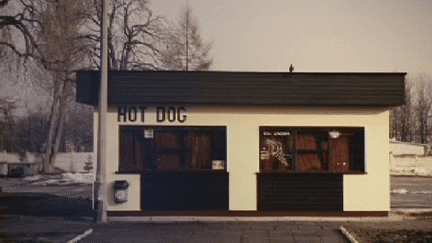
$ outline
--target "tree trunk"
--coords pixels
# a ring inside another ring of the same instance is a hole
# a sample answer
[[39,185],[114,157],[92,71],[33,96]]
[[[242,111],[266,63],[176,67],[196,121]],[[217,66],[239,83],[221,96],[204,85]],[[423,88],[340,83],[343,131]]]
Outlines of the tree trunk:
[[56,131],[56,126],[58,119],[58,115],[59,111],[58,106],[59,106],[58,101],[58,92],[57,87],[55,87],[52,105],[51,108],[51,114],[50,118],[48,136],[46,141],[47,141],[46,149],[44,158],[44,162],[43,169],[44,173],[53,173],[54,171],[54,167],[51,162],[52,152],[52,146],[54,138]]
[[53,145],[58,132],[58,127],[60,118],[60,114],[61,106],[60,108],[61,97],[64,97],[65,88],[61,81],[63,77],[60,73],[56,73],[54,79],[55,77],[54,84],[54,90],[53,101],[51,109],[51,114],[47,141],[47,145],[45,153],[44,164],[44,173],[54,173],[54,160],[52,159],[53,155]]
[[[50,164],[54,165],[59,148],[63,131],[65,118],[68,112],[68,108],[69,108],[68,104],[67,95],[65,95],[66,97],[61,100],[61,104],[60,106],[58,122],[57,127],[57,132],[56,137],[54,143],[54,148],[51,155]],[[64,93],[68,91],[64,89]]]

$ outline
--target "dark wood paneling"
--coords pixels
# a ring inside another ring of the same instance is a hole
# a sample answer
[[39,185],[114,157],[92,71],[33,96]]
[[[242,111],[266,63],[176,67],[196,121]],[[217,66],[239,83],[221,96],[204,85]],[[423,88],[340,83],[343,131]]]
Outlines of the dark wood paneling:
[[146,211],[173,210],[228,210],[228,173],[224,172],[203,171],[199,172],[165,172],[141,173],[142,189],[142,202],[141,200],[142,210]]
[[[247,105],[330,105],[334,106],[347,105],[362,106],[366,105],[387,106],[400,105],[404,104],[404,78],[407,73],[270,73],[248,72],[186,72],[164,71],[111,71],[109,79],[109,102],[110,106],[121,105],[146,104],[194,104]],[[99,72],[85,71],[78,71],[78,84],[77,101],[93,105],[97,105],[97,100],[99,80]]]
[[257,174],[258,184],[258,210],[263,211],[343,211],[343,175],[326,173],[302,173],[298,174],[292,173],[264,173],[262,174]]

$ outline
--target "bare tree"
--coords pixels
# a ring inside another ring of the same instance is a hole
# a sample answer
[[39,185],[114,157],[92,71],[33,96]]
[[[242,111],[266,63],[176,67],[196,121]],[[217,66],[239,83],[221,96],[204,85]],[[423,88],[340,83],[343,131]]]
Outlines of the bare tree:
[[93,151],[93,107],[91,106],[78,103],[74,102],[70,106],[69,112],[66,118],[65,123],[65,130],[62,137],[62,151],[66,151],[68,146],[76,151],[84,151],[89,152]]
[[12,100],[8,97],[3,97],[5,98],[0,98],[0,121],[1,149],[5,151],[10,150],[8,151],[12,150],[11,146],[6,146],[12,144],[10,140],[12,137],[12,131],[13,127],[15,124],[15,118],[13,114],[13,110],[16,108],[15,101]]
[[[145,0],[112,0],[110,5],[108,22],[109,58],[110,69],[117,70],[154,70],[159,69],[160,63],[161,50],[166,28],[166,24],[163,18],[154,16],[151,10],[147,7],[149,1]],[[100,39],[101,17],[100,0],[93,0],[92,15],[87,16],[89,20],[84,29],[82,38],[89,39],[89,48],[87,48],[91,63],[93,67],[100,68]]]
[[32,152],[43,153],[46,149],[46,142],[49,125],[50,114],[44,111],[43,107],[38,107],[33,111],[29,111],[26,117],[23,117],[20,122],[18,135],[23,139],[29,142],[27,144],[23,143],[23,148],[28,151]]
[[399,141],[405,141],[405,142],[413,140],[413,118],[414,114],[413,109],[413,94],[412,96],[413,90],[413,83],[408,77],[405,81],[405,105],[393,108],[390,112],[390,136],[394,138]]
[[[34,70],[37,83],[50,91],[51,99],[51,110],[49,126],[47,137],[44,164],[44,171],[51,174],[54,169],[53,162],[59,147],[65,117],[67,113],[69,103],[73,100],[74,92],[74,75],[73,70],[79,68],[83,63],[85,43],[84,39],[79,38],[79,32],[85,21],[90,0],[79,0],[75,1],[59,0],[54,1],[48,0],[19,0],[18,12],[13,16],[0,16],[0,28],[7,28],[9,34],[1,44],[8,47],[19,57],[31,61],[39,68]],[[20,47],[23,39],[25,43],[25,48]]]
[[400,141],[427,143],[431,140],[431,126],[430,121],[432,110],[432,79],[430,76],[423,74],[419,74],[415,76],[407,76],[405,84],[405,105],[393,108],[390,112],[390,137],[394,138]]
[[49,65],[45,72],[48,81],[48,85],[51,91],[52,103],[51,110],[50,123],[48,133],[44,164],[44,172],[51,173],[54,171],[54,165],[55,157],[59,149],[65,119],[67,115],[70,103],[74,100],[74,80],[75,82],[74,70],[78,68],[82,67],[84,56],[83,51],[86,45],[84,39],[79,38],[79,29],[84,25],[85,8],[87,3],[86,0],[71,1],[65,0],[58,0],[46,2],[46,7],[37,15],[37,19],[40,23],[40,28],[37,33],[41,41],[41,52]]
[[415,132],[415,141],[422,143],[427,143],[428,141],[430,126],[429,122],[428,122],[431,115],[432,101],[431,93],[432,89],[432,81],[430,76],[424,74],[420,74],[415,77],[411,80],[414,84],[414,91],[413,104],[415,120],[414,126]]
[[212,63],[212,58],[208,55],[211,48],[211,43],[205,43],[200,36],[198,20],[193,16],[192,10],[188,5],[182,13],[181,17],[177,25],[171,32],[167,39],[166,50],[162,59],[163,65],[165,69],[186,71],[193,70],[208,70]]
[[[25,65],[32,68],[32,80],[40,86],[49,91],[51,98],[51,110],[46,141],[44,171],[50,174],[54,169],[55,156],[60,147],[63,131],[75,90],[73,70],[87,68],[99,68],[100,56],[101,0],[17,0],[8,2],[13,12],[5,6],[8,1],[2,1],[0,7],[0,28],[1,32],[0,41],[0,53],[10,57],[10,53],[4,52],[5,48],[16,56],[25,61]],[[163,18],[153,16],[146,0],[112,0],[110,5],[109,24],[109,54],[111,69],[126,70],[152,70],[159,69],[161,65],[160,60],[164,46],[163,41],[166,36],[166,24]],[[0,61],[6,62],[2,55]]]
[[1,0],[0,3],[0,7],[2,7],[6,5],[9,1],[10,0]]

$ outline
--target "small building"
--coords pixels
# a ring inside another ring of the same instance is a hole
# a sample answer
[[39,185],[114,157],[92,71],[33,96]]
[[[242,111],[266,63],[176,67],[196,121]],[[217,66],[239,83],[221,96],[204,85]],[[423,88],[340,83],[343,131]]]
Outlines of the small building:
[[26,152],[24,156],[14,152],[8,152],[4,151],[0,153],[0,175],[3,176],[19,177],[33,175],[37,174],[42,168],[42,160],[39,154]]
[[[203,216],[387,216],[390,209],[389,174],[389,108],[404,104],[404,78],[407,73],[280,73],[234,72],[113,71],[109,75],[107,125],[109,129],[107,154],[108,216],[160,216],[164,215]],[[97,107],[100,73],[95,71],[77,71],[77,101]],[[127,200],[119,203],[115,198],[113,186],[116,181],[127,181]],[[96,109],[94,118],[96,142],[97,134],[98,114]]]
[[394,155],[404,155],[421,156],[425,156],[428,151],[428,147],[430,147],[426,144],[416,143],[403,142],[390,139],[389,143],[390,147],[390,153]]
[[19,153],[14,153],[8,152],[4,150],[0,154],[0,162],[13,163],[19,163],[21,162],[20,155]]

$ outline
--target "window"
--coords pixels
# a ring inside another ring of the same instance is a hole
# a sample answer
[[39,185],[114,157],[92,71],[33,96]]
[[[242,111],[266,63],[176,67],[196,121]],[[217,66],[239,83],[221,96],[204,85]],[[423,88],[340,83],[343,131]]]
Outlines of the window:
[[120,131],[120,157],[119,170],[122,172],[143,171],[147,171],[151,170],[156,171],[203,170],[210,170],[215,169],[215,162],[219,169],[226,170],[226,166],[224,164],[226,160],[226,127],[220,127],[146,127],[121,126]]
[[313,171],[320,172],[333,172],[337,173],[358,172],[364,172],[364,128],[350,127],[332,127],[328,128],[314,127],[260,127],[260,171],[265,172],[309,172]]

